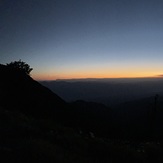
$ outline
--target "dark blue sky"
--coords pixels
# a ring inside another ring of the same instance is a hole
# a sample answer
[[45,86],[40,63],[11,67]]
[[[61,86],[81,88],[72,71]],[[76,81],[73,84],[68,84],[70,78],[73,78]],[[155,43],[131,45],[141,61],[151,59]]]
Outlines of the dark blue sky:
[[1,64],[20,59],[30,64],[34,69],[32,75],[35,79],[77,78],[94,77],[139,77],[154,76],[163,74],[163,0],[1,0],[0,5],[0,58]]

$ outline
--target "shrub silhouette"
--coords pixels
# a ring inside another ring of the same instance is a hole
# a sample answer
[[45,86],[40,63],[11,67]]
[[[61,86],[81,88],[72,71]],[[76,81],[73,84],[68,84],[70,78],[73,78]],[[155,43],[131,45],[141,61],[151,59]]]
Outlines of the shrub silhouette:
[[30,73],[33,69],[34,68],[30,68],[30,66],[26,63],[20,60],[18,61],[11,62],[6,64],[7,66],[8,67],[14,69],[16,69],[25,73],[28,75],[30,75]]

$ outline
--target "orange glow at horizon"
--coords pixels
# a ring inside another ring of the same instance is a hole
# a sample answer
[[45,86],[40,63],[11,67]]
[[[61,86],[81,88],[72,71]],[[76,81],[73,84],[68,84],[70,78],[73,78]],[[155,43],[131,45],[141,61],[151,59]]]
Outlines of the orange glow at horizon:
[[163,74],[163,68],[161,60],[159,60],[161,61],[156,63],[154,62],[145,62],[143,59],[138,61],[136,59],[135,62],[126,60],[128,61],[106,62],[108,61],[102,62],[87,62],[85,63],[81,61],[70,63],[72,64],[66,64],[56,65],[50,64],[47,66],[43,66],[40,68],[38,67],[34,68],[33,72],[32,73],[32,77],[37,80],[46,80],[67,79],[73,79],[94,78],[143,78],[154,77],[152,78],[161,77]]
[[48,80],[65,79],[75,79],[92,78],[142,78],[151,77],[156,78],[154,77],[159,77],[159,75],[163,74],[163,73],[156,71],[151,71],[147,72],[145,71],[139,72],[141,71],[135,72],[119,72],[115,72],[113,73],[105,71],[100,73],[95,71],[93,72],[75,72],[69,73],[71,72],[59,73],[51,73],[37,74],[33,74],[32,77],[36,80]]

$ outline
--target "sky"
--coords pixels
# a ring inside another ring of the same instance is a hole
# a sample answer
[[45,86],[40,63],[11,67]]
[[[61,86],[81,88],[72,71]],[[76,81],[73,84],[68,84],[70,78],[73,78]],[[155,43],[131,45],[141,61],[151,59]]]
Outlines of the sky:
[[34,79],[39,80],[48,80],[76,78],[110,78],[151,77],[162,76],[163,72],[163,0],[0,0],[0,63],[4,64],[21,59],[30,65],[33,69],[31,74]]

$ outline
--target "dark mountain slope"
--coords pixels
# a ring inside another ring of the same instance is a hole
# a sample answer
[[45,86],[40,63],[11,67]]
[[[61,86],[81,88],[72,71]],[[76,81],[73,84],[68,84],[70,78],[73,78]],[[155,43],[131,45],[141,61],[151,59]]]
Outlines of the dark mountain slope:
[[60,109],[60,110],[64,108],[66,104],[67,103],[58,96],[47,88],[35,81],[28,75],[22,72],[8,67],[3,65],[0,65],[0,77],[1,75],[0,84],[0,97],[1,101],[0,102],[0,106],[4,106],[4,107],[12,109],[16,108],[17,109],[21,108],[22,109],[26,112],[30,113],[43,115],[47,113],[50,115],[53,112]]
[[78,130],[84,130],[88,132],[90,131],[101,135],[106,134],[110,130],[109,126],[111,117],[111,112],[109,108],[102,104],[80,101],[75,102],[70,104],[67,103],[54,93],[47,88],[43,86],[36,81],[35,81],[28,75],[22,72],[8,67],[0,64],[0,73],[1,77],[0,84],[0,98],[1,100],[0,105],[10,110],[18,110],[26,114],[34,116],[51,118],[64,125],[75,128]]

